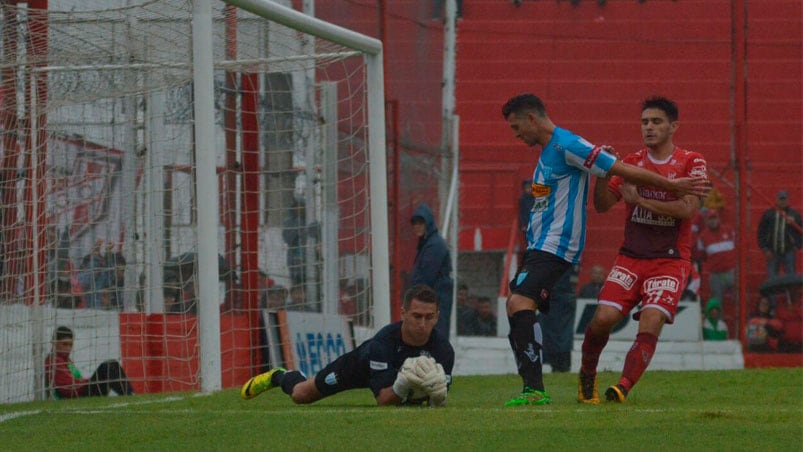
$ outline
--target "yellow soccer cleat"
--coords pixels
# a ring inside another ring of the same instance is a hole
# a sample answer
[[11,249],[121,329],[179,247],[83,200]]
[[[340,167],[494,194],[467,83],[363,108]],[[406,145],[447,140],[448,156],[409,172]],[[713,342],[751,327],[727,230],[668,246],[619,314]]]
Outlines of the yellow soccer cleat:
[[581,373],[579,374],[578,387],[578,395],[577,399],[579,403],[591,404],[595,405],[600,403],[600,401],[597,384],[596,375],[589,375]]
[[606,400],[620,403],[624,403],[626,401],[628,392],[622,385],[617,384],[608,388],[605,393]]
[[249,379],[241,388],[241,396],[245,399],[251,399],[264,392],[273,388],[274,386],[272,378],[276,372],[284,372],[287,370],[277,367],[267,372],[260,374]]

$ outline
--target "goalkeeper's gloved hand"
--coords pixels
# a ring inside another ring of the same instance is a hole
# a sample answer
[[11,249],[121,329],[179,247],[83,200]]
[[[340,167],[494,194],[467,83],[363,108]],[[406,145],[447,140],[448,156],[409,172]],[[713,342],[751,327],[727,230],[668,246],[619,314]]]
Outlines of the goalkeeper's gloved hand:
[[400,398],[402,402],[406,401],[410,393],[411,384],[402,371],[399,371],[392,387],[392,391]]
[[436,361],[432,357],[426,356],[420,356],[416,358],[414,370],[415,374],[419,376],[423,380],[433,372],[436,370]]
[[407,358],[402,365],[399,371],[406,379],[410,385],[411,388],[413,389],[422,387],[422,377],[416,372],[416,368],[419,358]]
[[434,387],[429,393],[429,406],[433,407],[437,407],[444,406],[448,392],[448,388],[445,382]]
[[424,378],[422,387],[429,397],[429,402],[430,406],[444,406],[448,390],[447,383],[447,379],[442,364],[436,363],[432,371]]
[[402,365],[398,373],[392,388],[393,391],[404,403],[411,393],[418,389],[422,388],[423,381],[416,371],[417,362],[421,357],[415,358],[407,358]]

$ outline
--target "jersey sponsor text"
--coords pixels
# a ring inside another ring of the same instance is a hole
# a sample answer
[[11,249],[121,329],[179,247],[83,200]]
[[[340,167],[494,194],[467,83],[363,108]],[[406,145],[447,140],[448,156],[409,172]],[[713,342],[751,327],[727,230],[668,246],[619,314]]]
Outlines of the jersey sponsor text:
[[608,275],[607,280],[617,284],[623,287],[627,290],[631,290],[638,276],[627,269],[619,266],[615,266]]

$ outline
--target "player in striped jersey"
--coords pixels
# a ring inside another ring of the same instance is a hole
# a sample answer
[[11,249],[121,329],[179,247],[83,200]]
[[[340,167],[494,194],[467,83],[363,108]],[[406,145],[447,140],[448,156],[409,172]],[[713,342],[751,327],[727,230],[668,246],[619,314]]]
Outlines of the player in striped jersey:
[[688,194],[705,195],[710,188],[706,177],[671,179],[617,160],[612,147],[596,146],[570,131],[556,126],[548,116],[543,101],[533,94],[521,94],[508,100],[501,112],[517,138],[529,146],[541,145],[542,149],[533,177],[532,191],[534,200],[526,233],[528,244],[526,253],[516,275],[510,283],[511,294],[507,301],[506,306],[511,329],[509,339],[523,383],[522,393],[504,404],[508,406],[549,404],[551,400],[544,388],[541,363],[542,335],[536,316],[536,309],[548,312],[550,292],[558,279],[574,264],[579,263],[585,240],[586,204],[588,197],[590,175],[601,177],[616,175],[633,184],[655,186],[681,196]]

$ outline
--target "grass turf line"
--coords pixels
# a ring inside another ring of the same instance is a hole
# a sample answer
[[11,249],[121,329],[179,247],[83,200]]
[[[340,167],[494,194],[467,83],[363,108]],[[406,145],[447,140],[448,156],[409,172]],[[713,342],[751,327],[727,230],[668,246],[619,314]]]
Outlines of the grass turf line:
[[[196,398],[192,393],[39,402],[0,406],[1,450],[214,450],[448,450],[529,449],[550,450],[799,450],[803,439],[803,369],[753,369],[736,371],[698,371],[688,372],[648,371],[624,404],[581,405],[576,402],[577,374],[547,374],[544,380],[554,403],[548,406],[505,408],[501,405],[520,390],[520,380],[516,375],[455,377],[446,409],[376,407],[369,390],[349,391],[308,406],[296,406],[277,388],[250,401],[240,400],[238,388]],[[616,381],[618,373],[605,372],[599,375],[600,391]]]

